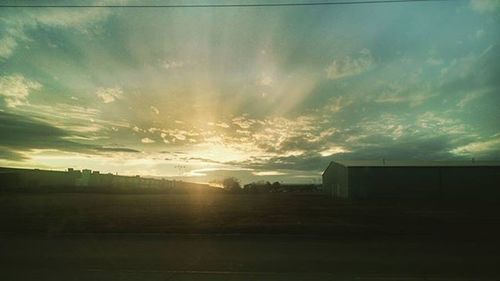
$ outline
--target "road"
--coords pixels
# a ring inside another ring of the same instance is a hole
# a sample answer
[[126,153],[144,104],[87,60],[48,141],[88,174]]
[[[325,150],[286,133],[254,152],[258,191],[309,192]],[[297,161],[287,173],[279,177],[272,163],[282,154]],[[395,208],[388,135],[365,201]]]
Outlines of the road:
[[277,235],[217,235],[101,234],[69,235],[55,236],[0,234],[0,280],[164,280],[235,280],[495,280],[500,274],[499,262],[500,248],[498,244],[485,241],[451,241],[417,237],[392,237],[361,239],[317,236]]

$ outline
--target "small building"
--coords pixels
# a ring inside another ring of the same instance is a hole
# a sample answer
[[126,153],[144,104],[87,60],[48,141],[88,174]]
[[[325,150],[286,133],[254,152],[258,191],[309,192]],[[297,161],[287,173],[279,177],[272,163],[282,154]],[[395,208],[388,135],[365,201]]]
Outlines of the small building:
[[484,161],[389,161],[382,160],[375,161],[332,161],[322,175],[323,183],[323,191],[335,198],[380,198],[395,197],[426,198],[433,197],[448,198],[461,197],[465,198],[474,197],[481,197],[500,196],[500,162]]

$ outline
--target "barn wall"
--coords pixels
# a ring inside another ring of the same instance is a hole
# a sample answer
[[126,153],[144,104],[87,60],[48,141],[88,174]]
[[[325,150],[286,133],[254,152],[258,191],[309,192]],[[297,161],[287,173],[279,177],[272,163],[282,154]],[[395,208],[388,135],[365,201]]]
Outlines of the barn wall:
[[372,198],[395,197],[430,198],[454,198],[458,197],[471,198],[494,196],[500,198],[500,167],[496,166],[482,167],[476,167],[349,167],[349,186],[351,198]]
[[351,193],[351,198],[366,198],[401,197],[427,197],[435,195],[439,192],[440,180],[439,169],[428,167],[350,167],[349,176],[349,186]]
[[348,198],[348,169],[344,166],[340,165],[336,163],[332,163],[323,174],[322,180],[323,190],[330,195],[335,198]]
[[487,166],[483,167],[442,167],[442,175],[443,193],[445,197],[463,197],[467,198],[496,196],[498,199],[500,196],[500,167],[496,166]]

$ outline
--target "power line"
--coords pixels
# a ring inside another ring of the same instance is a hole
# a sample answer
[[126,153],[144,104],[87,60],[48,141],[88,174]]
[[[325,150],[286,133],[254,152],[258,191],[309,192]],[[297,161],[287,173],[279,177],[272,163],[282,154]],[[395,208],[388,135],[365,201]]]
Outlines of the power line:
[[359,1],[347,1],[325,2],[316,2],[302,3],[298,2],[294,3],[270,3],[236,4],[179,4],[157,5],[0,5],[3,8],[238,8],[261,7],[287,7],[310,6],[322,6],[345,5],[376,4],[407,3],[413,2],[414,3],[418,2],[422,3],[425,2],[438,2],[453,1],[451,0],[361,0]]

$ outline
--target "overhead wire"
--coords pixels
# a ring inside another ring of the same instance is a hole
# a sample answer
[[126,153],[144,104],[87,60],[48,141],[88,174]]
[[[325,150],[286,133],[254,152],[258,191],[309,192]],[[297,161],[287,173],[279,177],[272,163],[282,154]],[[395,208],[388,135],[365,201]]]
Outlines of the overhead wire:
[[19,4],[11,5],[0,5],[0,7],[9,8],[241,8],[264,7],[289,7],[312,6],[323,6],[346,5],[378,4],[410,3],[442,2],[453,1],[451,0],[359,0],[347,1],[312,2],[285,2],[263,3],[242,3],[234,4],[230,3],[222,4],[171,4],[149,5],[75,5],[71,4],[47,5],[17,5]]

